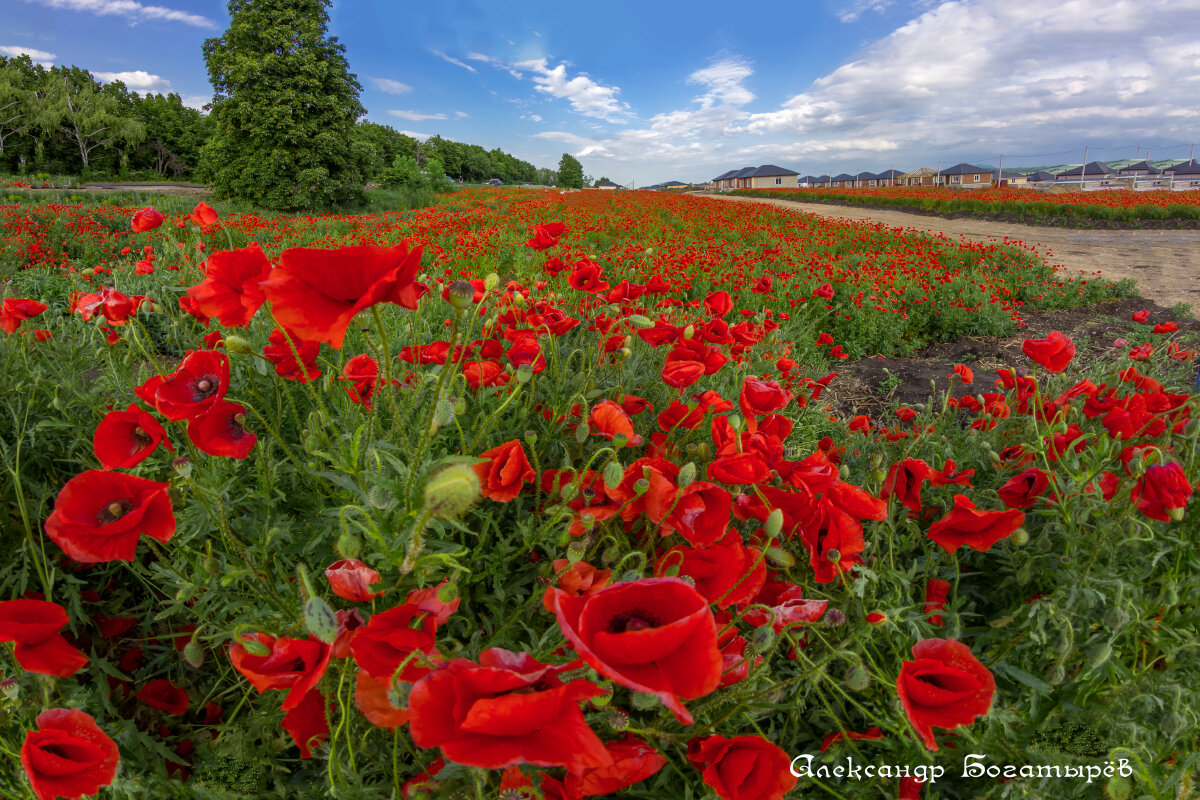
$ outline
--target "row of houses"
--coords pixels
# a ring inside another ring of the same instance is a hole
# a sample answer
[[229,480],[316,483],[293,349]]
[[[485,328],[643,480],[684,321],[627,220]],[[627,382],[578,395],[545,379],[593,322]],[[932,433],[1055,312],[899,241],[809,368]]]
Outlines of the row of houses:
[[1019,186],[1032,184],[1079,183],[1101,187],[1127,185],[1168,185],[1175,188],[1200,188],[1200,165],[1194,159],[1157,169],[1146,161],[1114,169],[1105,163],[1097,161],[1055,173],[1041,171],[1030,173],[984,167],[961,163],[939,171],[925,166],[908,172],[892,169],[879,173],[861,172],[856,174],[822,175],[801,175],[794,171],[771,164],[728,171],[709,181],[709,187],[717,190],[812,187],[845,188],[870,188],[896,186],[945,186],[963,188],[978,188],[996,186]]

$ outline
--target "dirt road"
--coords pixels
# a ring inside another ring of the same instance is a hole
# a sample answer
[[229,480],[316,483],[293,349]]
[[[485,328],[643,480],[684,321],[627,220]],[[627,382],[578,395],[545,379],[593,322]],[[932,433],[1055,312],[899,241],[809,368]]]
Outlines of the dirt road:
[[1200,314],[1200,230],[1080,230],[1022,225],[974,219],[945,219],[888,210],[717,195],[711,196],[727,202],[760,202],[797,212],[810,213],[828,217],[881,223],[889,226],[944,234],[948,237],[961,236],[971,240],[991,242],[1007,237],[1040,247],[1048,262],[1074,274],[1098,271],[1111,280],[1134,279],[1144,297],[1169,308],[1180,302],[1190,304],[1194,313]]

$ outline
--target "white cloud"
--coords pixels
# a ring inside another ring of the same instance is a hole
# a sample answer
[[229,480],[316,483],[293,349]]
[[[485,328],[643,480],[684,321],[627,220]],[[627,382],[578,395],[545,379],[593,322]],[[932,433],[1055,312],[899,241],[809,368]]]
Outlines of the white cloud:
[[204,106],[212,102],[212,95],[186,95],[181,97],[181,101],[184,106],[195,109],[203,113]]
[[441,113],[427,114],[413,111],[401,110],[390,110],[386,113],[393,116],[411,121],[442,120],[447,119],[447,114]]
[[17,58],[23,55],[29,56],[32,61],[48,69],[52,67],[56,59],[56,54],[38,49],[21,46],[0,46],[0,54],[12,58]]
[[452,57],[441,51],[437,50],[431,50],[430,52],[434,55],[452,64],[463,68],[473,73],[477,71],[475,68],[456,58]]
[[565,62],[551,68],[546,58],[513,63],[511,70],[530,73],[537,90],[556,98],[567,99],[575,111],[585,116],[612,121],[616,121],[630,116],[628,104],[618,100],[620,87],[601,85],[583,73],[570,77]]
[[857,21],[862,14],[869,10],[881,13],[894,3],[894,0],[855,0],[850,5],[836,12],[837,18],[844,23],[849,23]]
[[522,119],[528,120],[536,123],[544,121],[540,115],[534,114],[526,114],[521,116],[521,120]]
[[369,83],[376,89],[385,93],[396,95],[400,95],[412,92],[413,86],[397,81],[384,78],[368,78]]
[[103,82],[122,82],[129,90],[148,93],[168,93],[171,88],[171,82],[161,76],[149,73],[142,70],[134,71],[112,72],[93,72],[92,75],[97,79]]
[[466,112],[460,110],[454,112],[455,116],[460,119],[464,119],[469,118],[470,115]]
[[87,12],[103,16],[121,16],[126,18],[133,24],[148,20],[178,22],[197,27],[213,29],[217,27],[214,21],[203,16],[184,11],[151,5],[145,5],[134,0],[24,0],[28,2],[37,2],[52,9]]

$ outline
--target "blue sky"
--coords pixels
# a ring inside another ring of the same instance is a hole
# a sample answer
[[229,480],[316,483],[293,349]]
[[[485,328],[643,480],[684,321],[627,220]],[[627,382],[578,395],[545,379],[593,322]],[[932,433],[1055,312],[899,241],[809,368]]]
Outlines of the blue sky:
[[[701,180],[739,166],[775,163],[805,173],[876,171],[968,162],[1012,166],[1079,162],[1086,144],[1091,159],[1186,157],[1200,130],[1200,0],[740,0],[606,0],[600,3],[449,0],[428,3],[334,0],[329,33],[338,36],[361,83],[369,119],[421,136],[433,134],[507,151],[541,166],[555,167],[563,151],[580,157],[586,173],[640,186],[668,179]],[[102,79],[121,79],[138,91],[174,91],[196,106],[211,96],[200,45],[228,25],[225,2],[207,0],[0,0],[0,54],[28,52],[38,61],[83,66]]]

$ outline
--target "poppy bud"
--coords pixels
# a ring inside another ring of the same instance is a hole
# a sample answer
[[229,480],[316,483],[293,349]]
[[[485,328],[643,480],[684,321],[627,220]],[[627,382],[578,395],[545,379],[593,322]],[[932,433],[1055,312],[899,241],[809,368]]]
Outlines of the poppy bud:
[[839,470],[839,474],[842,480],[848,480],[850,476],[850,471],[848,465],[843,464]]
[[434,422],[439,426],[447,426],[453,423],[455,416],[453,404],[446,400],[439,400],[435,405],[433,417]]
[[252,353],[253,349],[249,341],[240,336],[234,335],[226,335],[223,340],[225,347],[228,352],[243,355]]
[[1200,418],[1196,418],[1189,420],[1183,429],[1183,434],[1190,438],[1194,438],[1200,435]]
[[581,444],[585,442],[590,432],[586,422],[582,422],[577,425],[574,436],[576,442]]
[[484,280],[484,284],[485,290],[490,292],[498,286],[499,282],[499,276],[494,272],[487,275]]
[[769,562],[776,566],[784,568],[789,568],[795,565],[796,561],[795,557],[790,553],[780,548],[774,547],[769,547],[766,551],[766,557]]
[[654,328],[655,323],[647,317],[642,315],[632,315],[626,318],[635,328],[642,329]]
[[729,414],[726,418],[731,428],[735,431],[739,431],[743,424],[743,420],[741,416],[736,414]]
[[627,346],[618,351],[622,359],[626,360],[632,357],[633,354],[631,349]]
[[768,515],[764,525],[768,537],[773,538],[778,537],[782,529],[783,519],[783,513],[781,509],[772,509]]
[[684,488],[694,482],[697,472],[697,468],[695,462],[687,462],[680,470],[676,482],[680,488]]
[[872,470],[877,470],[881,467],[883,459],[883,454],[877,451],[872,454],[869,460],[869,465]]
[[318,596],[314,595],[307,602],[304,609],[306,629],[318,639],[328,644],[333,644],[337,637],[338,627],[337,617],[327,602]]
[[704,461],[710,460],[712,456],[712,448],[708,442],[701,442],[697,444],[696,451],[696,455],[699,460]]
[[1029,542],[1029,533],[1025,528],[1021,527],[1016,529],[1010,536],[1010,539],[1015,546],[1023,546]]
[[1102,620],[1105,627],[1113,631],[1118,630],[1124,626],[1128,620],[1128,616],[1124,609],[1114,606],[1107,609],[1102,616]]
[[757,628],[750,633],[749,643],[755,652],[762,653],[769,649],[775,640],[775,635],[772,627],[767,624]]
[[409,701],[409,697],[413,684],[404,681],[389,682],[388,693],[388,701],[394,708],[407,708]]
[[604,468],[603,477],[605,485],[609,488],[615,488],[621,484],[624,474],[624,470],[619,461],[613,460],[608,463]]
[[1056,664],[1047,670],[1045,677],[1046,682],[1053,686],[1061,685],[1066,677],[1066,669],[1060,664]]
[[348,531],[342,533],[337,540],[335,544],[335,551],[340,559],[357,559],[361,551],[361,541],[354,535]]
[[1026,562],[1017,569],[1015,576],[1017,583],[1022,586],[1028,584],[1031,579],[1031,571],[1032,569],[1030,563]]
[[447,290],[447,298],[451,306],[458,310],[464,310],[468,308],[473,304],[474,296],[474,287],[467,281],[459,280],[451,283]]
[[694,325],[688,324],[684,329],[682,335],[683,339],[692,339],[694,335],[695,330]]
[[1114,775],[1108,780],[1103,788],[1103,795],[1108,800],[1130,800],[1133,796],[1133,784],[1129,779],[1118,775]]
[[865,691],[870,686],[871,680],[869,673],[862,664],[855,664],[848,669],[843,679],[844,685],[852,691],[859,692]]
[[436,519],[453,519],[465,513],[478,498],[480,494],[480,485],[478,476],[472,466],[461,464],[454,464],[444,469],[432,477],[424,488],[424,507]]
[[261,641],[259,636],[253,636],[249,637],[239,637],[239,642],[243,648],[249,655],[261,657],[267,657],[271,655],[271,651],[269,647]]
[[628,570],[620,577],[620,582],[631,582],[639,580],[643,577],[640,572],[636,570]]
[[660,701],[657,695],[643,692],[633,692],[631,699],[631,703],[635,709],[643,711],[653,709],[660,705]]
[[198,669],[203,665],[205,656],[203,648],[197,640],[197,631],[188,642],[183,649],[182,654],[185,663],[194,668]]

